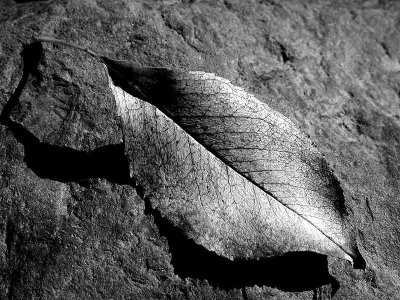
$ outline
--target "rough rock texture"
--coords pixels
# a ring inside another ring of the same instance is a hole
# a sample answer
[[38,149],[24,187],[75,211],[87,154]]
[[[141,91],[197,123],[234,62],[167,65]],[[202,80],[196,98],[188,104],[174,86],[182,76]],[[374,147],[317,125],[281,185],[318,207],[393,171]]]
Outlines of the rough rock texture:
[[400,62],[400,1],[297,1],[249,1],[232,0],[187,1],[91,0],[19,1],[5,0],[0,3],[0,111],[12,105],[12,122],[2,120],[0,130],[0,299],[327,299],[336,286],[332,278],[322,276],[326,258],[308,254],[282,258],[282,264],[231,263],[206,252],[184,238],[140,197],[141,191],[133,188],[123,154],[122,133],[103,67],[85,54],[72,49],[50,45],[25,47],[35,36],[44,35],[77,43],[114,58],[134,60],[144,65],[213,72],[252,92],[260,99],[287,116],[312,138],[339,178],[345,192],[349,223],[357,230],[360,250],[367,262],[367,270],[353,270],[348,262],[329,258],[329,271],[341,285],[333,299],[400,299]]

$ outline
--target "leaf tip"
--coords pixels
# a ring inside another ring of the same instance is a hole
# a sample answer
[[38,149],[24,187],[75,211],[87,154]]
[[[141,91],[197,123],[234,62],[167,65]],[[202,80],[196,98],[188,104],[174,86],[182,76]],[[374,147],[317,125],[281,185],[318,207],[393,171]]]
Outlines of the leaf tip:
[[355,247],[354,251],[354,255],[352,257],[352,265],[354,269],[365,269],[366,267],[366,262],[362,255],[361,254],[358,248],[359,247]]

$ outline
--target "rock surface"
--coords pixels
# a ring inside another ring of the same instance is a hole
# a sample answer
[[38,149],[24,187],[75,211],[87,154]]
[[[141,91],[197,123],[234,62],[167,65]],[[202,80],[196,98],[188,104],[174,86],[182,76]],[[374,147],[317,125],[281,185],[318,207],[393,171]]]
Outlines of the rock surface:
[[353,270],[347,262],[329,258],[329,271],[341,285],[333,299],[400,299],[400,289],[400,130],[400,3],[396,1],[267,1],[183,1],[95,0],[17,1],[7,0],[0,3],[0,110],[7,108],[6,103],[14,103],[11,122],[3,120],[0,128],[0,299],[328,299],[335,286],[333,278],[321,278],[326,257],[285,257],[282,264],[230,263],[200,249],[184,238],[143,201],[130,180],[123,152],[121,127],[103,67],[87,55],[72,49],[48,44],[25,47],[37,36],[50,36],[82,45],[113,58],[134,60],[144,65],[213,72],[252,92],[261,100],[287,116],[311,137],[332,167],[345,192],[349,223],[357,229],[359,248],[367,262],[367,270]]

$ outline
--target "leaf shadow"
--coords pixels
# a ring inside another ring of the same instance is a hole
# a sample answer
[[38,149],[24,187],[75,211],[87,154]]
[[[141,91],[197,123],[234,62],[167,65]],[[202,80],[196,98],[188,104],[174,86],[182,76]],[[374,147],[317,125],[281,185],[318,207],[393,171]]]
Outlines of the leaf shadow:
[[233,261],[206,249],[185,236],[181,230],[173,225],[165,218],[161,214],[157,209],[152,208],[149,198],[144,198],[145,204],[145,213],[152,216],[158,228],[161,235],[166,237],[172,258],[171,262],[174,268],[176,274],[183,278],[187,277],[201,279],[206,279],[209,283],[215,287],[223,289],[243,288],[243,287],[256,285],[273,287],[285,291],[295,292],[306,291],[318,288],[324,285],[331,284],[332,294],[336,293],[339,288],[339,283],[333,276],[329,274],[327,256],[312,252],[290,252],[283,255],[265,258],[257,260],[249,260],[241,259]]
[[[145,213],[152,216],[159,230],[160,234],[166,237],[171,255],[175,273],[182,278],[190,277],[196,279],[207,280],[212,286],[222,289],[242,288],[253,285],[274,287],[284,291],[298,292],[315,289],[327,284],[331,284],[333,295],[339,288],[339,283],[333,276],[329,274],[327,256],[311,252],[294,252],[275,257],[265,258],[258,260],[240,260],[232,261],[204,248],[185,236],[181,230],[174,226],[155,209],[151,205],[150,200],[143,197],[145,204]],[[21,124],[14,121],[9,117],[13,108],[17,104],[30,75],[40,76],[37,67],[43,50],[40,43],[33,43],[25,47],[22,53],[23,61],[23,74],[19,84],[0,114],[0,123],[8,128],[19,143],[23,145],[25,153],[24,160],[29,168],[39,177],[64,182],[74,182],[92,178],[102,178],[116,184],[127,184],[136,187],[139,195],[143,196],[143,192],[129,176],[129,163],[124,151],[124,143],[100,147],[88,152],[76,150],[68,147],[56,146],[42,142]]]

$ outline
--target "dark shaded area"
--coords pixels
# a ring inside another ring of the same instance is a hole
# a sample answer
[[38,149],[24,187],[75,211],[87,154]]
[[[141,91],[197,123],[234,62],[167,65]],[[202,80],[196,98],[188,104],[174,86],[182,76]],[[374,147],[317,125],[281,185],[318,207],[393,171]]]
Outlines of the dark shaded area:
[[181,230],[173,225],[166,219],[161,216],[161,213],[152,207],[149,199],[145,198],[145,213],[152,215],[161,235],[165,236],[168,240],[169,250],[172,255],[172,264],[177,275],[183,278],[188,277],[208,280],[211,285],[223,289],[242,288],[246,286],[268,286],[277,288],[284,291],[297,292],[311,290],[331,283],[333,295],[338,290],[339,284],[335,278],[329,274],[328,268],[327,257],[323,255],[312,252],[293,252],[285,254],[281,256],[265,258],[258,260],[240,260],[232,261],[206,249],[187,238]]
[[282,44],[278,43],[278,47],[279,46],[282,59],[283,63],[290,62],[291,62],[295,59],[294,58]]
[[71,148],[52,145],[40,142],[28,131],[19,124],[14,124],[12,129],[15,137],[18,141],[24,145],[25,153],[25,161],[28,167],[37,175],[42,178],[47,178],[63,182],[79,181],[90,178],[103,178],[118,184],[129,184],[131,181],[129,177],[129,165],[126,157],[124,154],[124,146],[122,143],[114,145],[108,145],[100,147],[88,152],[80,151]]
[[[332,294],[338,290],[339,284],[335,278],[329,274],[327,256],[311,252],[295,252],[276,257],[266,258],[258,260],[242,260],[232,261],[207,250],[186,237],[180,229],[174,226],[166,219],[162,217],[160,212],[152,208],[149,200],[145,198],[145,214],[151,214],[162,235],[167,238],[172,259],[172,264],[176,274],[183,278],[187,277],[205,279],[213,286],[223,289],[241,288],[244,298],[246,294],[244,287],[258,285],[275,287],[284,291],[304,291],[314,289],[327,284],[332,284]],[[1,124],[6,125],[18,141],[25,147],[25,160],[28,167],[40,177],[64,182],[84,180],[90,178],[104,178],[114,183],[135,185],[133,181],[129,176],[129,164],[124,152],[124,144],[103,146],[89,152],[79,151],[66,147],[56,146],[40,142],[35,136],[21,125],[10,118],[10,114],[13,108],[18,102],[21,94],[29,78],[29,74],[37,75],[37,65],[41,56],[42,48],[39,44],[35,43],[26,47],[22,54],[24,65],[22,78],[15,92],[5,106],[0,116]],[[7,227],[6,245],[11,245],[15,236],[13,224],[9,223]],[[21,275],[17,269],[11,275],[10,281],[17,280]],[[136,187],[139,195],[143,196],[143,191],[140,187]],[[14,293],[11,289],[8,295],[12,298]],[[10,282],[10,287],[15,286]]]
[[124,61],[111,59],[107,57],[103,56],[99,58],[107,67],[108,72],[113,81],[114,85],[118,86],[133,96],[152,104],[161,109],[157,104],[158,99],[162,99],[165,97],[170,97],[176,92],[173,87],[174,85],[174,75],[172,70],[165,68],[159,68],[145,67],[140,65],[135,62]]

